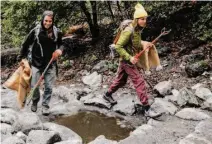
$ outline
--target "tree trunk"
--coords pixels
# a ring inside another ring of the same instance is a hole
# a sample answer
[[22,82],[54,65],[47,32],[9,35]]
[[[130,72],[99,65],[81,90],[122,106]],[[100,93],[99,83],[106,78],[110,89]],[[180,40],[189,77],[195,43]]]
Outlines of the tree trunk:
[[111,16],[114,22],[114,18],[115,18],[113,14],[112,7],[111,9],[110,1],[106,1],[106,2],[108,6],[108,8],[111,14]]
[[92,33],[93,38],[97,38],[99,35],[99,28],[98,24],[97,20],[98,22],[97,17],[96,2],[97,1],[90,1],[92,8],[93,18],[93,22],[94,28],[93,26],[94,30],[93,28],[93,35]]
[[120,6],[119,1],[117,1],[117,5],[119,12],[121,20],[123,20],[123,18],[122,11]]
[[87,9],[85,3],[87,2],[85,1],[81,1],[80,4],[80,6],[85,15],[86,15],[87,21],[89,25],[92,37],[93,38],[95,39],[96,38],[99,36],[99,29],[97,21],[96,5],[96,2],[91,2],[92,9],[93,13],[93,19],[92,21],[91,15]]

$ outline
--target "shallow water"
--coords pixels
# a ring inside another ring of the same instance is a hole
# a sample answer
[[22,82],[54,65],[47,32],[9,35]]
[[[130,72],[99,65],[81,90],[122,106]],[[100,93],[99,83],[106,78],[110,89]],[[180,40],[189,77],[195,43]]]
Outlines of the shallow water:
[[122,128],[120,125],[120,119],[112,117],[109,117],[103,114],[96,112],[80,112],[76,115],[75,115],[67,117],[61,117],[57,118],[54,122],[58,124],[63,125],[69,128],[75,132],[80,136],[82,137],[84,143],[87,143],[93,140],[100,135],[104,135],[107,139],[116,140],[118,141],[125,138],[129,136],[130,131],[134,130],[133,129],[133,128],[126,127]]

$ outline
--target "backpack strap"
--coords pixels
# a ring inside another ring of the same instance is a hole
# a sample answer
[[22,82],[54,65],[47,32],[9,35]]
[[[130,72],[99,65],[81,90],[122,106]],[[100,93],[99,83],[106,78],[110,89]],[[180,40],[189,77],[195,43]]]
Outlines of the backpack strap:
[[39,37],[38,36],[40,32],[41,26],[39,23],[35,28],[35,37],[37,40],[37,42],[40,47],[41,53],[42,58],[43,56],[43,51],[42,46],[39,41]]
[[[55,26],[53,26],[53,32],[55,37],[54,42],[56,42],[57,42],[58,39],[58,33],[59,29]],[[58,47],[57,43],[56,44],[56,49],[58,49]]]

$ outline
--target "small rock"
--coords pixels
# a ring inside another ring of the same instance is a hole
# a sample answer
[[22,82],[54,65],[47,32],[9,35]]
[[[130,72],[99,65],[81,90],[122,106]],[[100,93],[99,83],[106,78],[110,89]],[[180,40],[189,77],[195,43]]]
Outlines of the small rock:
[[53,131],[37,130],[34,130],[30,131],[30,133],[28,135],[26,144],[27,143],[28,144],[48,144],[57,142],[61,141],[61,137],[60,137],[59,133]]
[[206,100],[203,104],[201,108],[204,109],[206,109],[212,111],[212,98],[210,98]]
[[149,111],[150,114],[157,113],[155,114],[169,113],[173,115],[174,115],[177,110],[177,107],[173,104],[169,102],[167,101],[169,100],[159,98],[155,98],[155,102],[151,105],[151,107]]
[[208,119],[211,117],[198,109],[192,108],[185,108],[180,111],[176,113],[176,116],[183,119],[189,120],[193,120],[198,121]]
[[170,81],[164,81],[162,82],[161,82],[154,86],[154,91],[155,89],[158,93],[159,91],[159,94],[163,96],[171,94],[171,92],[173,85],[172,87],[172,82]]
[[102,71],[101,70],[102,68],[103,70],[105,66],[106,66],[108,62],[105,60],[100,61],[98,64],[97,64],[94,66],[92,70]]
[[182,69],[186,69],[185,68],[186,63],[184,62],[183,61],[180,65],[181,70]]

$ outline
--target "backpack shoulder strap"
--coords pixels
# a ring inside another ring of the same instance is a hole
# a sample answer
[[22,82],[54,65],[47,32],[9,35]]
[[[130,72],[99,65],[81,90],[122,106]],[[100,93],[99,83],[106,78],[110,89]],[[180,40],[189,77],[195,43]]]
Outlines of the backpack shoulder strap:
[[58,38],[58,33],[59,29],[55,26],[53,26],[53,31],[55,38],[54,42],[55,41],[56,42]]
[[41,26],[39,23],[34,29],[35,29],[35,40],[37,40],[37,42],[40,48],[41,52],[41,56],[43,57],[43,51],[42,46],[39,41],[39,37],[38,37],[40,32]]

